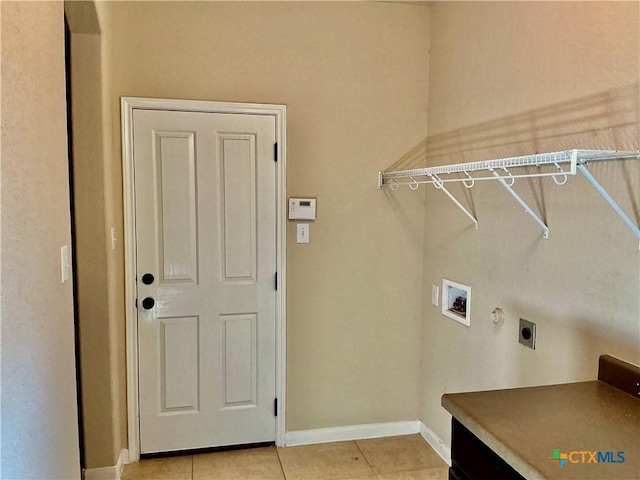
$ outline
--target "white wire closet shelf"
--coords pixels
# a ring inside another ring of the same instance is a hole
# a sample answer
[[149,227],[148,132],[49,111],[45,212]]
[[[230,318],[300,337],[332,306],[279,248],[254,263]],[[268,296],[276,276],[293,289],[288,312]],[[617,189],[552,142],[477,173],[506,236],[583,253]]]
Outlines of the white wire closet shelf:
[[[557,185],[563,185],[568,181],[569,175],[575,175],[580,172],[622,219],[640,240],[640,229],[589,171],[586,166],[589,162],[623,160],[640,160],[640,151],[590,150],[570,150],[456,164],[389,172],[379,172],[378,183],[379,188],[388,187],[395,190],[401,186],[407,186],[415,191],[422,184],[432,184],[448,196],[461,211],[473,222],[476,229],[478,228],[478,221],[455,197],[446,187],[447,183],[462,183],[467,188],[472,188],[476,181],[498,181],[543,230],[543,238],[549,238],[549,228],[519,195],[512,187],[518,178],[530,178],[551,177]],[[532,167],[536,167],[532,172]]]

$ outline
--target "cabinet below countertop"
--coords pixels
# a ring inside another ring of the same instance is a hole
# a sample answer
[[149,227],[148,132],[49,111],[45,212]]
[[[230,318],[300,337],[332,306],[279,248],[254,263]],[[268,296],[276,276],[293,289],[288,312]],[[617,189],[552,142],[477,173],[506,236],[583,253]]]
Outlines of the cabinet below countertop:
[[[640,479],[640,399],[601,380],[568,384],[442,395],[442,406],[452,414],[452,465],[449,479],[458,480],[490,479],[495,480],[580,479]],[[634,372],[633,382],[640,383],[640,368]]]

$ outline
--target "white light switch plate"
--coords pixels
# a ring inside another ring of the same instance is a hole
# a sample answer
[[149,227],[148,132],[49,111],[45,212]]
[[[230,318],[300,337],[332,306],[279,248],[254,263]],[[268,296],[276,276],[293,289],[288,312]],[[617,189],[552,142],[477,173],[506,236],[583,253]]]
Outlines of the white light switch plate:
[[309,243],[309,224],[297,224],[297,243],[301,244],[304,243]]
[[61,282],[63,283],[69,280],[70,261],[69,252],[69,247],[64,245],[61,249]]
[[438,306],[439,302],[439,286],[435,285],[432,285],[432,300],[431,298],[432,303],[434,306]]
[[111,227],[110,233],[111,235],[111,239],[110,237],[111,243],[111,249],[114,250],[116,249],[116,243],[117,241],[115,233],[115,227]]

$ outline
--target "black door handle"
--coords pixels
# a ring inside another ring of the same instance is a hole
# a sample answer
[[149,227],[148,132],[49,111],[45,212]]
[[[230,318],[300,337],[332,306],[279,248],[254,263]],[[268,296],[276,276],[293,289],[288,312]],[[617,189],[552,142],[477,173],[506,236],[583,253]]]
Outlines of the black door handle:
[[154,307],[155,303],[155,300],[151,297],[147,297],[143,299],[142,304],[143,308],[146,310],[148,310]]
[[155,280],[153,274],[149,273],[145,273],[142,277],[142,281],[145,285],[149,285],[153,284],[154,280]]

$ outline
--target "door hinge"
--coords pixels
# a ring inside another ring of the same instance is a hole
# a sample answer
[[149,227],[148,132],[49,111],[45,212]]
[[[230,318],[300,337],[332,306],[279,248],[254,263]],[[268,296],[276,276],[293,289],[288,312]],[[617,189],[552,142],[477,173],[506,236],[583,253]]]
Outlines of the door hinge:
[[278,288],[278,272],[275,272],[275,289],[277,292]]
[[276,397],[274,400],[274,416],[278,417],[278,400]]
[[277,162],[278,160],[278,142],[274,143],[274,161]]

